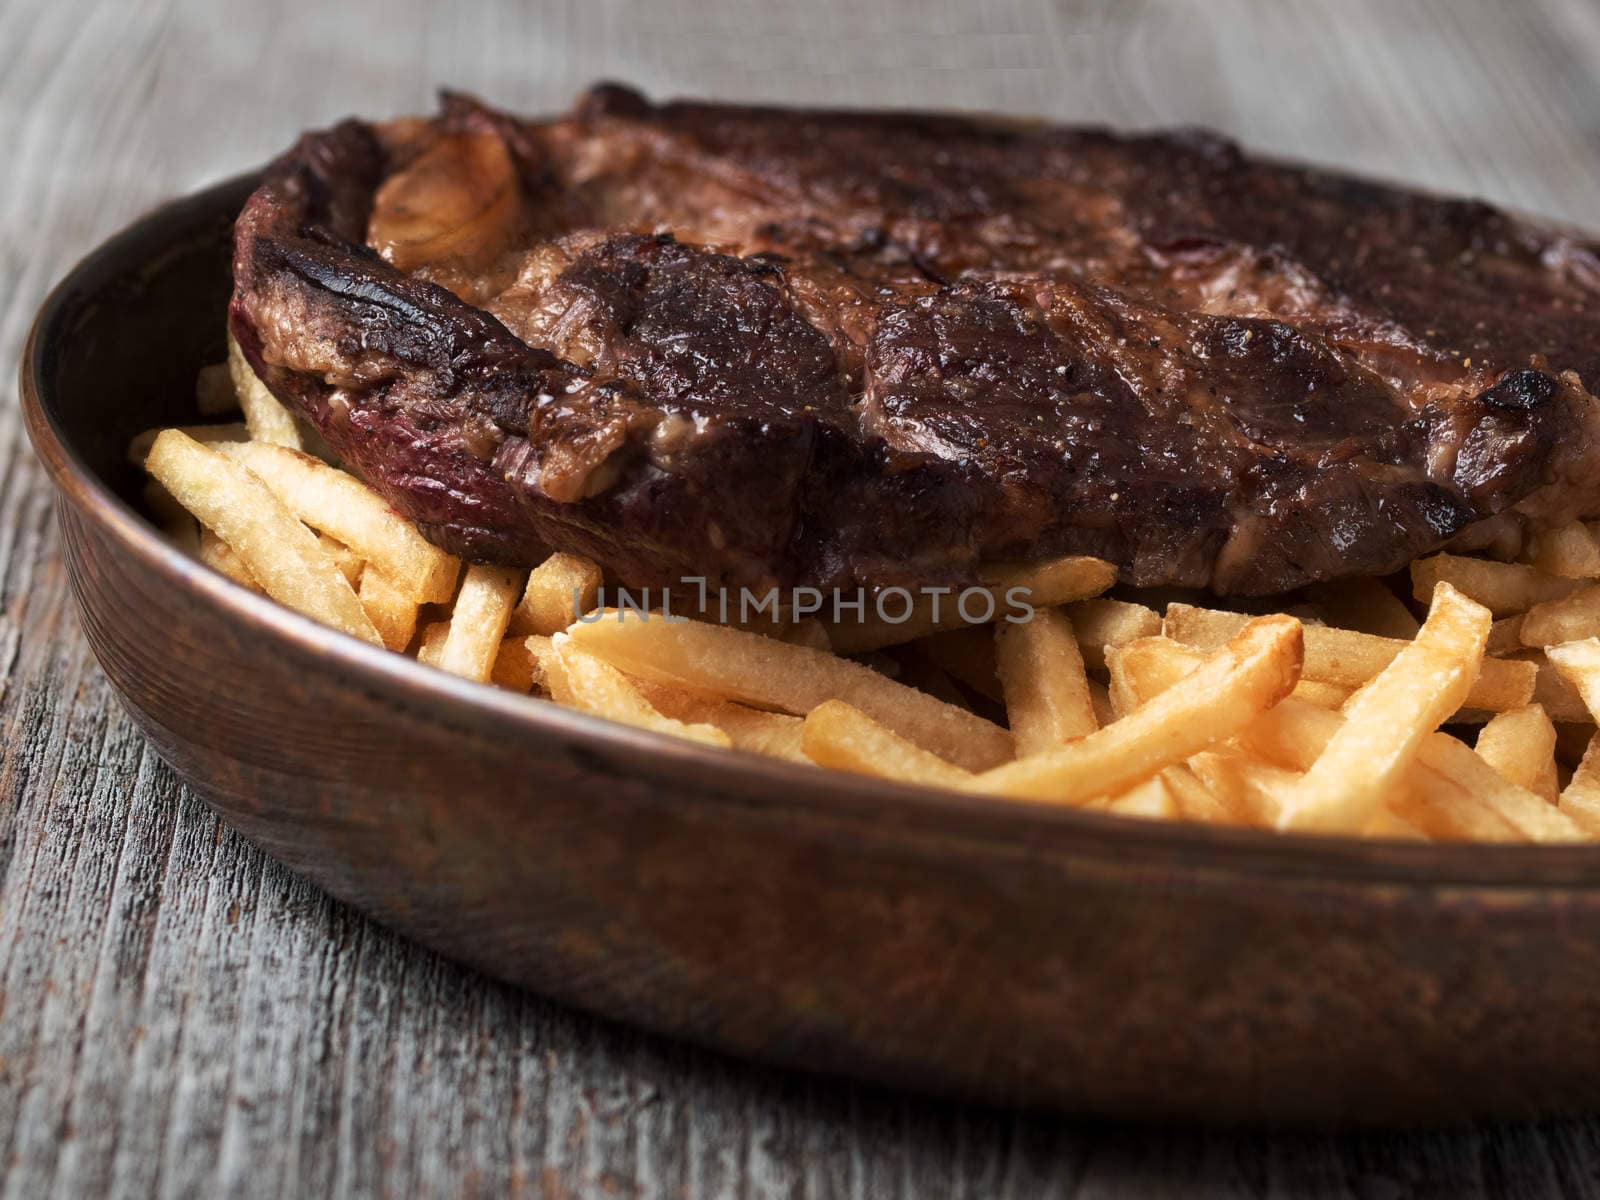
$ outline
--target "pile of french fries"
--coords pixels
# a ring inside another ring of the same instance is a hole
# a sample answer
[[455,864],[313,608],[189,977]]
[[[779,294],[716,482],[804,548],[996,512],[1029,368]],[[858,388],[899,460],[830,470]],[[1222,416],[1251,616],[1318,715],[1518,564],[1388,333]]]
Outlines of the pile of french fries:
[[463,563],[434,546],[332,456],[263,386],[234,347],[228,362],[202,371],[196,394],[203,415],[243,420],[152,431],[135,438],[129,454],[150,473],[147,501],[171,536],[228,578],[345,633],[471,680],[692,741],[900,781],[1131,816],[1387,838],[1555,842],[1600,839],[1600,537],[1581,522],[1539,536],[1520,563],[1440,554],[1414,563],[1412,605],[1377,579],[1314,587],[1290,612],[1256,615],[1130,595],[1109,596],[1116,570],[1098,559],[1074,558],[990,571],[983,583],[999,598],[1025,587],[1033,617],[964,626],[955,607],[916,610],[903,622],[773,618],[748,626],[597,608],[605,580],[597,564],[558,551],[530,571]]

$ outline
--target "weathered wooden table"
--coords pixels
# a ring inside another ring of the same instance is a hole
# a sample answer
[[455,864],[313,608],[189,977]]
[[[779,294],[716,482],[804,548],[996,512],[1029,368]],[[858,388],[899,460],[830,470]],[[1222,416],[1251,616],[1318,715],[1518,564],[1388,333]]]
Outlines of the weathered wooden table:
[[[1600,1123],[1585,1119],[1425,1136],[1230,1135],[1118,1128],[958,1107],[752,1068],[587,1019],[492,983],[405,943],[299,882],[220,825],[148,750],[113,701],[80,636],[59,561],[49,491],[24,441],[7,378],[0,442],[0,1196],[20,1198],[114,1195],[999,1196],[1525,1196],[1600,1192]],[[1600,226],[1600,6],[1585,0],[1060,0],[745,3],[735,0],[426,5],[420,1],[106,4],[4,0],[0,15],[0,359],[12,363],[42,292],[80,253],[153,202],[261,161],[302,129],[350,111],[379,115],[428,107],[435,85],[458,85],[525,112],[559,107],[594,77],[627,78],[650,90],[784,101],[986,108],[1128,124],[1210,123],[1261,149],[1343,163]]]

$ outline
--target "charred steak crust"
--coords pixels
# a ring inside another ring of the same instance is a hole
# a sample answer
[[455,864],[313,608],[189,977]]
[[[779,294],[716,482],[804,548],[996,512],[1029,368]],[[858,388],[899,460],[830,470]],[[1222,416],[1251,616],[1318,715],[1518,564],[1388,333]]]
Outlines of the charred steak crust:
[[1597,512],[1595,387],[1600,351],[1592,310],[1600,285],[1596,246],[1474,205],[1245,158],[1229,142],[1198,133],[1140,136],[923,115],[799,112],[681,103],[654,106],[622,88],[599,87],[558,120],[525,122],[452,95],[438,118],[374,126],[352,121],[307,137],[271,166],[237,222],[231,328],[265,383],[432,540],[470,559],[527,564],[553,546],[596,557],[619,582],[652,586],[698,575],[729,584],[837,586],[967,582],[983,562],[1087,552],[1114,560],[1126,582],[1269,594],[1318,580],[1391,571],[1442,545],[1505,545],[1524,529]]

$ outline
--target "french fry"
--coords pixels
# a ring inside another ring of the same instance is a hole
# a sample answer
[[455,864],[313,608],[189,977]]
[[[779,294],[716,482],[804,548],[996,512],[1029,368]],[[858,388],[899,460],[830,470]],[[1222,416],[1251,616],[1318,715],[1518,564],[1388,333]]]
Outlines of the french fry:
[[1549,661],[1565,682],[1575,690],[1589,714],[1591,720],[1597,720],[1595,714],[1600,712],[1600,638],[1589,638],[1549,647],[1545,652]]
[[324,552],[345,577],[352,586],[358,587],[364,564],[363,560],[347,546],[327,534],[319,534],[318,541]]
[[968,786],[974,790],[1037,801],[1074,805],[1096,795],[1119,792],[1235,734],[1291,691],[1299,673],[1302,652],[1299,621],[1279,615],[1252,620],[1233,640],[1173,686],[1110,725],[1052,751],[1012,762],[979,774]]
[[1013,756],[1010,733],[977,716],[898,683],[856,662],[751,633],[697,622],[670,621],[611,610],[589,623],[577,623],[567,632],[577,646],[632,674],[751,705],[803,715],[830,698],[850,703],[901,736],[948,761],[971,770],[992,766]]
[[468,568],[452,610],[447,638],[438,663],[441,669],[479,681],[489,680],[500,644],[505,635],[523,580],[520,569],[475,565]]
[[803,749],[803,720],[796,716],[757,709],[732,702],[717,700],[675,687],[634,678],[633,683],[658,712],[686,723],[712,725],[727,734],[734,748],[795,762],[811,763]]
[[177,430],[165,430],[155,439],[145,467],[181,505],[234,549],[266,593],[275,600],[322,623],[378,646],[382,640],[346,579],[324,555],[315,537],[255,474]]
[[1587,749],[1567,786],[1562,790],[1558,803],[1559,809],[1581,827],[1592,837],[1600,837],[1600,731],[1592,736]]
[[1066,609],[1077,635],[1084,664],[1087,669],[1098,671],[1106,669],[1105,648],[1120,646],[1139,638],[1156,635],[1161,632],[1161,617],[1155,610],[1140,604],[1102,597],[1096,597],[1068,605]]
[[839,701],[824,701],[804,718],[803,747],[805,754],[815,763],[857,773],[919,783],[927,786],[956,787],[971,779],[972,774],[917,746],[849,704]]
[[1416,772],[1402,782],[1387,802],[1388,810],[1413,827],[1438,840],[1466,840],[1488,842],[1509,842],[1525,840],[1506,820],[1457,783],[1434,772]]
[[1172,686],[1202,663],[1205,655],[1188,645],[1160,635],[1138,639],[1121,646],[1107,648],[1106,655],[1111,683],[1110,689],[1114,711],[1124,715],[1135,710]]
[[1543,709],[1535,704],[1497,715],[1479,731],[1475,747],[1476,753],[1506,780],[1541,795],[1550,802],[1555,802],[1555,763],[1556,729]]
[[363,608],[382,638],[385,646],[391,650],[402,651],[410,644],[415,634],[419,613],[419,604],[391,581],[377,567],[367,566],[361,572],[358,595]]
[[1525,646],[1539,648],[1600,636],[1600,585],[1586,586],[1559,599],[1538,604],[1528,611],[1521,626],[1520,635]]
[[1177,819],[1214,824],[1239,824],[1233,815],[1210,791],[1186,764],[1179,763],[1165,769],[1158,775],[1166,785],[1175,805]]
[[1418,636],[1345,706],[1345,720],[1285,801],[1277,822],[1279,828],[1318,832],[1359,832],[1385,803],[1386,795],[1405,776],[1425,736],[1461,705],[1479,668],[1492,619],[1487,609],[1468,599],[1447,583],[1439,585],[1428,617]]
[[238,554],[209,528],[200,527],[197,555],[201,562],[252,591],[262,592],[260,585]]
[[218,451],[255,473],[303,522],[347,545],[359,558],[374,565],[392,583],[417,602],[444,602],[450,600],[459,571],[459,561],[424,539],[414,526],[394,512],[376,492],[354,477],[307,454],[278,445],[253,442],[222,444]]
[[237,342],[230,333],[228,340],[228,367],[235,394],[253,440],[301,450],[303,446],[298,426],[292,414],[276,399],[250,366]]
[[[983,587],[970,589],[964,616],[958,588],[948,594],[911,596],[908,604],[898,605],[880,615],[869,596],[862,620],[826,622],[830,643],[836,653],[849,655],[915,640],[937,630],[1024,616],[1027,608],[1051,607],[1097,595],[1116,581],[1116,567],[1096,558],[1068,557],[1035,564],[1015,565],[992,565],[979,571]],[[888,618],[899,616],[901,607],[907,608],[906,619],[897,621]],[[989,601],[979,601],[976,592],[988,591]]]
[[449,634],[450,623],[446,620],[428,624],[422,630],[419,638],[416,656],[418,661],[426,665],[438,667],[441,661],[443,649]]
[[[1410,643],[1337,628],[1309,627],[1305,630],[1305,678],[1353,689],[1362,687],[1388,666]],[[1533,697],[1538,670],[1515,660],[1494,659],[1483,662],[1466,696],[1465,707],[1504,712],[1528,704]],[[1168,637],[1206,650],[1221,644],[1248,620],[1245,615],[1175,603],[1169,606],[1163,627]]]
[[1375,579],[1353,579],[1313,586],[1307,592],[1321,610],[1328,625],[1387,638],[1409,641],[1417,634],[1421,624],[1407,606],[1383,583]]
[[[1463,745],[1443,734],[1433,734],[1423,741],[1417,763],[1385,797],[1385,804],[1394,821],[1378,812],[1356,831],[1371,836],[1407,836],[1418,831],[1434,838],[1500,840],[1516,840],[1525,836],[1488,805],[1434,768],[1433,761],[1441,761],[1457,775],[1482,783],[1475,765],[1491,771],[1486,764],[1462,763],[1452,750]],[[1247,728],[1239,740],[1251,752],[1293,771],[1307,771],[1320,757],[1336,733],[1345,725],[1345,717],[1289,698]],[[1559,835],[1559,827],[1543,820],[1513,793],[1506,804],[1535,830]]]
[[1292,695],[1297,699],[1329,709],[1339,709],[1347,702],[1353,693],[1353,689],[1317,680],[1303,678],[1297,683]]
[[530,572],[524,593],[512,617],[511,628],[513,633],[551,636],[566,629],[580,616],[593,610],[597,603],[602,582],[602,572],[594,562],[580,556],[557,552],[552,554]]
[[1163,777],[1158,775],[1111,799],[1106,806],[1107,811],[1120,815],[1142,819],[1175,819],[1179,814],[1178,805]]
[[564,706],[576,708],[629,725],[727,749],[732,743],[726,734],[710,725],[685,723],[660,714],[646,700],[635,685],[619,670],[573,645],[567,634],[557,634],[551,641],[549,649],[540,652],[540,661],[553,698]]
[[239,411],[239,401],[233,385],[229,363],[225,361],[203,367],[197,373],[195,387],[196,406],[201,415],[212,416]]
[[1199,752],[1188,760],[1188,766],[1239,823],[1270,827],[1276,820],[1281,809],[1281,796],[1288,791],[1298,777],[1292,772],[1231,749],[1223,749]]
[[542,659],[551,649],[550,638],[536,635],[506,637],[501,643],[496,653],[489,681],[497,686],[526,694],[544,686]]
[[[197,442],[212,447],[219,443],[245,441],[249,435],[246,426],[241,423],[222,423],[180,426],[175,427]],[[129,441],[126,456],[128,461],[135,466],[143,466],[156,439],[164,429],[152,428],[137,434]]]
[[1474,803],[1486,806],[1509,824],[1522,837],[1539,842],[1562,842],[1582,839],[1582,830],[1554,805],[1527,789],[1505,779],[1483,758],[1462,742],[1444,733],[1435,733],[1425,739],[1420,749],[1420,761],[1432,772],[1454,782]]
[[1536,605],[1563,597],[1579,586],[1575,581],[1551,575],[1524,564],[1503,563],[1442,553],[1416,562],[1411,565],[1414,598],[1425,603],[1430,600],[1439,582],[1448,582],[1464,595],[1489,609],[1496,618],[1528,611]]
[[1059,609],[1041,609],[1026,623],[1000,625],[996,631],[998,673],[1002,685],[1008,722],[1019,758],[1053,749],[1067,740],[1094,732],[1098,728],[1081,653],[1071,620]]
[[1600,544],[1588,526],[1577,520],[1535,535],[1530,546],[1530,561],[1536,568],[1549,574],[1572,579],[1592,579],[1600,575]]

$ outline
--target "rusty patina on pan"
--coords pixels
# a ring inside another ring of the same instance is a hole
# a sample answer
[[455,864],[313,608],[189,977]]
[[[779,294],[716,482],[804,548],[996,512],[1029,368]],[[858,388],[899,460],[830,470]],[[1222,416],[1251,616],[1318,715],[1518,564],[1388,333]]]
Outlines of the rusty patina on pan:
[[981,1098],[1117,1116],[1232,1122],[1414,1122],[1570,1110],[1600,1098],[1600,849],[1386,844],[1135,821],[905,787],[682,743],[465,682],[330,632],[232,584],[170,548],[128,502],[139,482],[122,454],[131,433],[192,418],[193,372],[221,355],[230,219],[250,186],[239,179],[163,208],[92,253],[45,302],[21,364],[23,401],[32,440],[58,488],[64,552],[91,644],[127,708],[164,757],[230,822],[283,862],[377,919],[450,956],[578,1007],[752,1058]]

